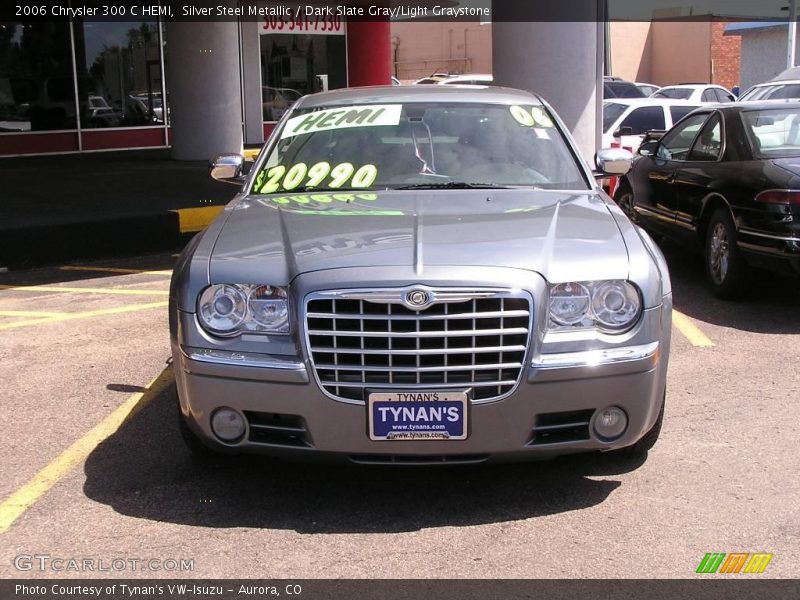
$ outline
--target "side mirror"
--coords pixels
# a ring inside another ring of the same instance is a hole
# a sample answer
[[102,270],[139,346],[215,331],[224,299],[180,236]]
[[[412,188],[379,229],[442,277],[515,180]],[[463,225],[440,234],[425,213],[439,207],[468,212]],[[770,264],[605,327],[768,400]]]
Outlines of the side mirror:
[[620,148],[606,148],[600,150],[597,154],[595,160],[597,168],[602,176],[618,176],[625,175],[631,168],[633,158],[633,154],[627,150]]
[[224,154],[216,157],[209,163],[209,173],[212,178],[219,181],[236,185],[240,185],[246,180],[243,174],[244,158],[241,154]]
[[625,136],[633,136],[633,131],[632,127],[628,126],[620,126],[613,134],[613,138],[619,138]]
[[658,146],[659,144],[658,140],[652,140],[642,143],[639,147],[638,154],[642,156],[652,156],[656,155]]

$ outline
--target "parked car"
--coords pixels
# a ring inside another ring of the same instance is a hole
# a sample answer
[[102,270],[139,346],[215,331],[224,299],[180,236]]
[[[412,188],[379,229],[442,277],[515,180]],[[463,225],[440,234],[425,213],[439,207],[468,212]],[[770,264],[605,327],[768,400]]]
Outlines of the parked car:
[[644,93],[635,83],[623,80],[617,77],[605,76],[603,83],[603,95],[604,99],[619,98],[643,98],[647,96]]
[[603,104],[603,126],[602,143],[603,147],[610,147],[614,141],[619,142],[621,146],[635,152],[638,148],[646,132],[654,130],[663,131],[670,128],[681,119],[698,107],[698,103],[676,100],[646,99],[626,99],[606,100]]
[[653,84],[649,83],[635,82],[635,85],[642,91],[645,96],[649,97],[660,89],[660,86]]
[[456,75],[450,76],[437,82],[438,85],[492,85],[493,81],[493,76],[490,74],[462,74],[460,75]]
[[784,71],[770,81],[752,86],[740,97],[739,101],[756,101],[775,100],[800,99],[800,67],[792,67]]
[[301,96],[300,92],[290,88],[278,88],[267,86],[262,86],[262,107],[263,119],[266,121],[278,121]]
[[661,88],[651,96],[652,98],[675,99],[685,100],[693,102],[706,103],[723,103],[736,101],[736,97],[728,90],[722,86],[709,84],[681,84],[679,85],[666,86]]
[[416,84],[435,84],[451,76],[450,74],[444,73],[434,73],[429,76],[424,77],[417,80],[412,83]]
[[652,233],[699,245],[703,249],[708,282],[713,293],[722,298],[736,297],[745,287],[749,266],[760,267],[795,274],[800,274],[800,102],[781,103],[738,103],[699,109],[682,120],[659,140],[643,143],[632,169],[621,181],[615,199],[630,217]]
[[127,107],[126,120],[143,124],[163,124],[164,120],[162,99],[160,93],[135,92],[127,95]]
[[[332,459],[367,464],[438,464],[530,459],[574,452],[621,449],[643,453],[655,443],[662,422],[671,325],[671,287],[665,261],[653,242],[601,191],[561,121],[547,104],[531,93],[498,88],[417,85],[345,89],[304,96],[276,128],[246,178],[241,155],[221,155],[211,164],[211,176],[242,187],[223,213],[182,252],[173,275],[170,294],[170,332],[179,400],[179,423],[190,448]],[[621,174],[630,166],[631,153],[614,148],[597,154],[600,174]]]

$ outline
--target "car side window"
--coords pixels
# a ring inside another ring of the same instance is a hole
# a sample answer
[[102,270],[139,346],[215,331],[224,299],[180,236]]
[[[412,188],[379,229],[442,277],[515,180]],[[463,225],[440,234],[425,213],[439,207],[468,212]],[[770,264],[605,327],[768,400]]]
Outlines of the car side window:
[[712,116],[707,122],[697,137],[688,157],[688,161],[715,161],[720,158],[722,150],[722,128],[721,119],[718,113]]
[[713,88],[708,88],[703,91],[702,98],[702,102],[716,102],[718,101],[717,97]]
[[700,106],[672,106],[669,108],[673,124],[676,124],[687,115],[694,110]]
[[658,147],[657,158],[663,160],[686,160],[694,140],[702,126],[708,118],[709,113],[701,113],[688,116],[665,135]]
[[620,127],[631,127],[631,135],[641,135],[650,129],[663,130],[666,126],[663,108],[659,106],[654,106],[650,107],[642,107],[634,110],[620,123]]

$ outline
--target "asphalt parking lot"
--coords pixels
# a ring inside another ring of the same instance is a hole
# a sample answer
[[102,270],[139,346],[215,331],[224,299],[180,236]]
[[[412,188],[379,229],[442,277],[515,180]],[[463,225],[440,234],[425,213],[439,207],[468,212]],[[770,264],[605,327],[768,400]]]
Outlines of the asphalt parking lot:
[[[745,302],[727,303],[714,299],[704,288],[701,260],[673,246],[665,246],[672,272],[676,313],[664,428],[660,440],[645,461],[594,456],[498,467],[403,469],[294,465],[256,458],[220,459],[202,465],[185,451],[175,423],[166,308],[172,255],[155,255],[0,274],[0,381],[4,382],[4,434],[0,439],[3,474],[0,485],[0,574],[4,577],[270,577],[293,578],[388,577],[406,578],[691,577],[706,552],[766,552],[774,554],[763,577],[800,577],[800,458],[796,449],[800,431],[800,349],[800,281],[760,275]],[[94,560],[94,572],[56,570],[52,559]],[[191,572],[174,572],[171,561],[191,561]],[[18,561],[20,556],[49,556],[43,561]],[[111,568],[121,558],[124,570]]]

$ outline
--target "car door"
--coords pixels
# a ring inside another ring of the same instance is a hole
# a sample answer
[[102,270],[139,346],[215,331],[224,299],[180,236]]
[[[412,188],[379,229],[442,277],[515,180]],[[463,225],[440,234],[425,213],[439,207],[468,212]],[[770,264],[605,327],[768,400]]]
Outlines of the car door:
[[673,231],[677,210],[677,196],[674,185],[678,172],[688,156],[697,135],[709,116],[708,111],[688,116],[666,134],[658,144],[655,154],[643,158],[637,162],[634,182],[634,209],[641,222],[649,228],[669,234]]
[[725,134],[722,115],[716,110],[709,117],[696,137],[686,159],[680,166],[673,184],[677,200],[676,225],[685,233],[692,233],[692,239],[697,239],[694,235],[704,202],[711,192],[720,192],[720,186],[724,181],[724,173],[729,167],[723,159]]

